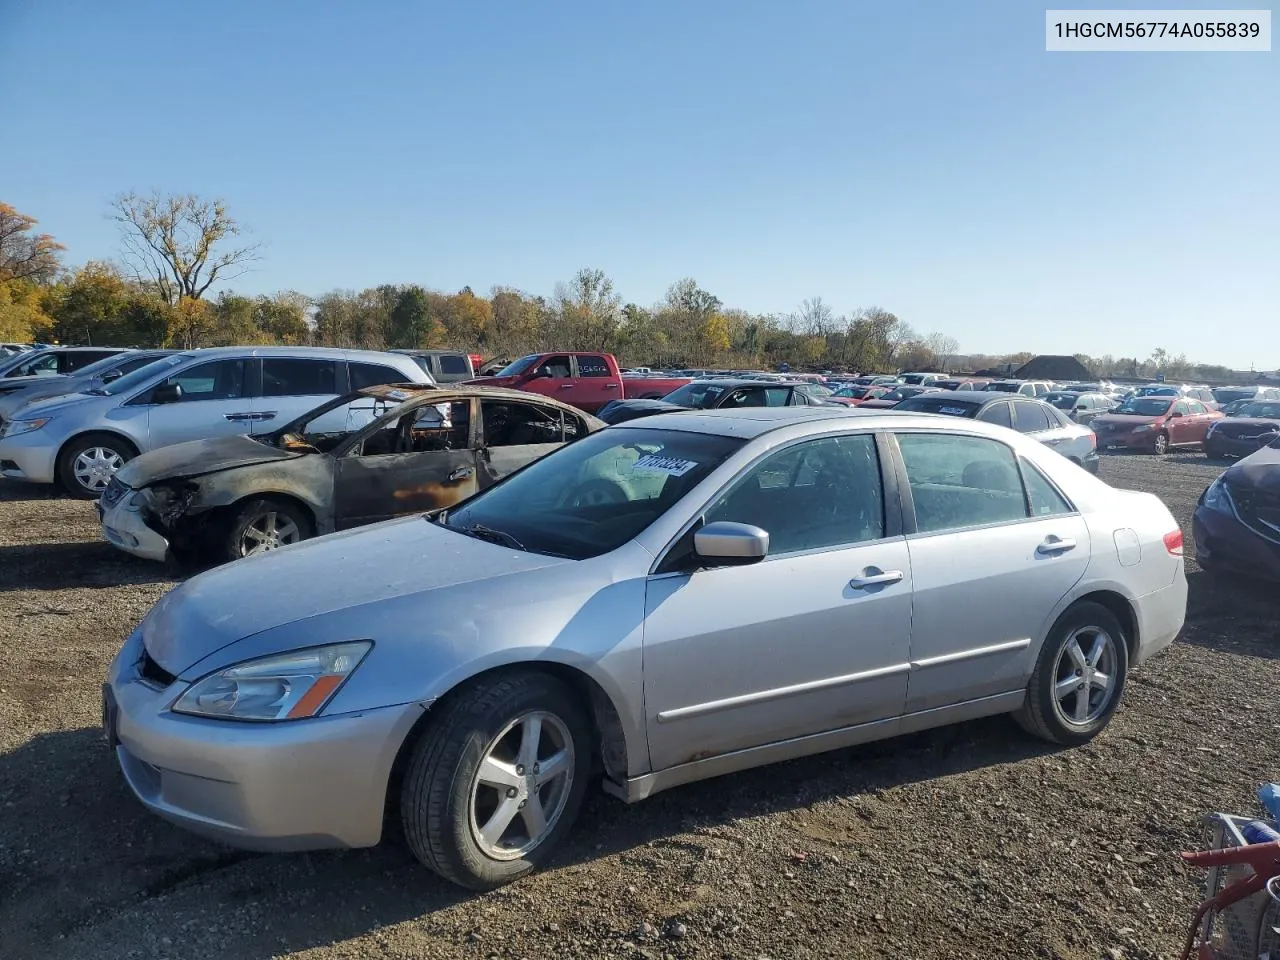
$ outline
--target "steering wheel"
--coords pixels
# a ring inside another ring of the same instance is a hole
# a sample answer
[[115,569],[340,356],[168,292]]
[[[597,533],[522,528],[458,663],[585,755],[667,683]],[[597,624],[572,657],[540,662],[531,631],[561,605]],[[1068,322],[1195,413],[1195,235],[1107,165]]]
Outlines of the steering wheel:
[[617,482],[604,479],[592,479],[566,492],[560,505],[578,507],[625,503],[629,499],[626,490]]

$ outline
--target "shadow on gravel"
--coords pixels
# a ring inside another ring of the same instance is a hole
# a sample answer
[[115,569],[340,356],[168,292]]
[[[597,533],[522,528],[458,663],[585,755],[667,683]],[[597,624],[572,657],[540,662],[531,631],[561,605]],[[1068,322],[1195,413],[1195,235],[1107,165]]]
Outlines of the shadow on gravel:
[[40,484],[9,480],[0,478],[0,502],[11,502],[68,499],[60,487],[52,484]]
[[[330,945],[418,917],[425,932],[433,933],[431,914],[471,898],[485,897],[499,903],[536,893],[537,878],[484,896],[456,888],[429,873],[399,843],[389,842],[371,850],[284,855],[244,853],[207,842],[151,815],[131,796],[97,730],[81,729],[39,735],[0,759],[0,921],[15,956],[75,956],[87,937],[101,956],[119,943],[148,956],[166,954],[160,935],[180,937],[184,956],[231,956],[259,960],[287,952]],[[894,786],[1047,754],[1054,749],[1025,736],[1008,720],[999,717],[804,759],[678,788],[630,808],[591,787],[578,827],[547,871],[565,870],[615,853],[644,863],[655,856],[647,845],[697,847],[696,842],[670,840],[675,835],[826,801],[874,795]],[[458,949],[480,949],[484,944],[458,942]],[[869,829],[893,829],[886,821]]]
[[1280,589],[1280,585],[1211,573],[1198,569],[1189,569],[1187,575],[1189,593],[1186,626],[1179,641],[1217,651],[1280,660],[1280,620],[1277,616],[1276,594]]
[[167,582],[178,579],[180,575],[166,565],[139,560],[121,552],[105,542],[70,542],[5,545],[0,547],[0,592],[40,590],[58,590],[80,587],[99,588],[123,585]]

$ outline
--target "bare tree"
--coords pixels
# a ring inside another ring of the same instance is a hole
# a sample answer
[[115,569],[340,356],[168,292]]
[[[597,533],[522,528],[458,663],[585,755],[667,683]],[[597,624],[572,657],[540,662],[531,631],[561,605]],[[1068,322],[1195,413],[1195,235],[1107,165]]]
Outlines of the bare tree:
[[934,355],[937,366],[942,370],[946,370],[952,358],[959,350],[959,343],[955,338],[940,332],[933,332],[926,337],[924,342],[927,347]]
[[244,230],[228,212],[225,203],[219,199],[207,200],[190,193],[165,196],[154,192],[146,197],[130,192],[113,200],[110,217],[120,225],[125,261],[140,281],[154,286],[161,297],[172,305],[185,298],[199,300],[216,281],[233,279],[247,272],[248,265],[259,258],[260,245],[230,246]]
[[831,308],[819,295],[803,301],[799,310],[789,318],[792,329],[799,334],[813,336],[826,336],[834,331],[840,325]]
[[32,217],[21,213],[9,204],[0,202],[0,281],[13,280],[24,280],[40,283],[52,282],[60,267],[59,254],[66,248],[47,234],[36,234],[32,231],[38,221]]

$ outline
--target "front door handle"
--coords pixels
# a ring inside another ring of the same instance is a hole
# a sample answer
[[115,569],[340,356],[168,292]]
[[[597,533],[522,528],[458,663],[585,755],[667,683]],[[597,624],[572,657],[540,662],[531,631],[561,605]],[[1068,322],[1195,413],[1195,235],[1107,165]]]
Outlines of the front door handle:
[[1060,538],[1050,534],[1037,548],[1037,553],[1041,555],[1052,555],[1065,552],[1074,549],[1076,545],[1076,540],[1069,538]]
[[266,421],[274,419],[277,415],[277,411],[265,411],[253,414],[253,419],[260,421]]
[[469,478],[474,475],[474,468],[469,466],[458,466],[448,476],[448,482],[454,482]]
[[861,575],[850,580],[848,585],[852,589],[863,589],[874,586],[901,582],[904,578],[904,574],[901,570],[882,571],[874,567],[867,567]]
[[236,414],[228,414],[224,415],[225,419],[232,422],[252,420],[254,414],[248,413],[238,413]]
[[609,383],[605,385],[605,389],[609,390],[613,390],[618,389],[618,384],[614,383]]
[[576,384],[570,383],[567,383],[559,385],[558,389],[563,390],[567,389],[571,389]]

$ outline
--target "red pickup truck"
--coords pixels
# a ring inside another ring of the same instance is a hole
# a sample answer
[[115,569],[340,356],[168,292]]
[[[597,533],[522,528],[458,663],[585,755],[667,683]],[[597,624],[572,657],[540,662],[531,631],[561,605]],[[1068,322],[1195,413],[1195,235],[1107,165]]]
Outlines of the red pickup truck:
[[580,352],[559,352],[525,356],[512,362],[493,376],[471,379],[468,384],[507,387],[548,396],[592,413],[615,399],[657,399],[690,382],[689,378],[656,377],[647,375],[623,377],[614,355]]

